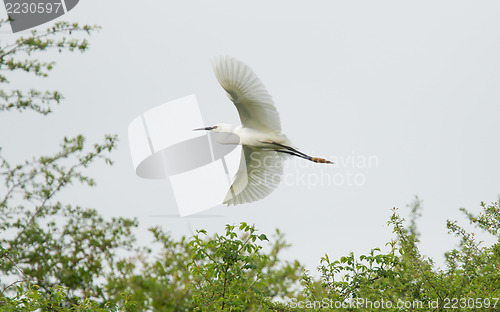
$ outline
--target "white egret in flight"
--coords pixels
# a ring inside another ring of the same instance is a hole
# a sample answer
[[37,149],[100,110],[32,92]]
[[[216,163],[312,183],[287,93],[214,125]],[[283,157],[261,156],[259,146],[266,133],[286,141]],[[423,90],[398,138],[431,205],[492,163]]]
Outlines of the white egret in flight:
[[209,127],[200,128],[194,130],[205,130],[217,132],[218,142],[224,144],[237,144],[242,145],[242,153],[239,168],[233,179],[232,184],[223,201],[224,204],[233,205],[252,202],[263,198],[270,194],[278,185],[283,171],[283,162],[285,157],[290,155],[306,159],[313,162],[331,164],[332,162],[322,158],[312,157],[301,152],[293,146],[287,137],[281,133],[281,125],[279,116],[271,96],[255,73],[244,63],[234,58],[227,56],[213,58],[212,64],[216,78],[236,107],[242,124],[234,128],[228,124],[219,124]]

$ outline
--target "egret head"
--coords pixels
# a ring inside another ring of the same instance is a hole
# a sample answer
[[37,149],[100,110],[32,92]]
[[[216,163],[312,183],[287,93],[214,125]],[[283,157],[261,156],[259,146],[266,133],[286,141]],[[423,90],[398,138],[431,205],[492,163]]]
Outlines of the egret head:
[[232,132],[233,128],[231,125],[227,124],[218,124],[210,127],[206,127],[194,129],[195,130],[204,130],[222,133],[228,133]]

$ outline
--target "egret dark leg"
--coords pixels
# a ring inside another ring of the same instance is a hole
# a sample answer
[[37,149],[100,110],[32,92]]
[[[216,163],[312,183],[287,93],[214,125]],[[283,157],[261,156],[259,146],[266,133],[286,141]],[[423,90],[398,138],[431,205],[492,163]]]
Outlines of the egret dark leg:
[[308,160],[312,161],[312,159],[311,157],[306,155],[302,153],[299,154],[289,150],[274,150],[277,152],[288,154],[294,156],[295,156]]
[[312,157],[305,154],[301,152],[296,151],[295,149],[291,150],[278,150],[278,149],[274,151],[287,154],[298,157],[317,163],[323,163],[332,164],[334,163],[323,158]]
[[280,151],[288,154],[303,158],[313,162],[319,163],[323,163],[332,164],[334,163],[323,158],[316,157],[312,157],[306,154],[301,152],[294,148],[275,142],[270,142],[270,144],[273,144],[286,149],[289,151],[276,150],[276,151]]
[[288,146],[281,144],[280,144],[276,142],[272,142],[269,144],[273,144],[281,147],[296,153],[307,157],[311,157],[307,155],[306,154],[301,152],[296,149],[289,146]]

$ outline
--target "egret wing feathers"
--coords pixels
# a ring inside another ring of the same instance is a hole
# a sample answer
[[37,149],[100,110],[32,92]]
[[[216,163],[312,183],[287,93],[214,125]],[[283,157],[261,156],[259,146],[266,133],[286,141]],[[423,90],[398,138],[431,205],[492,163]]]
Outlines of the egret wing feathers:
[[271,150],[264,150],[244,145],[242,148],[242,152],[239,169],[233,179],[232,184],[224,199],[223,203],[229,205],[235,205],[253,202],[268,196],[280,183],[283,172],[283,163],[286,156]]
[[268,92],[263,84],[251,68],[242,62],[229,56],[222,56],[213,58],[212,64],[215,75],[218,81],[227,93],[229,98],[235,105],[239,114],[242,126],[264,131],[276,132],[277,133],[281,132],[281,125],[278,111],[277,111],[271,96]]

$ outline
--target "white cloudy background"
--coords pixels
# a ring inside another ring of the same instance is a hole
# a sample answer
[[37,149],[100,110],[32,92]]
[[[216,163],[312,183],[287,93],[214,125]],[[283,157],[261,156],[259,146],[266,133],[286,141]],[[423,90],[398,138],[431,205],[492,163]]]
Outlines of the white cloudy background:
[[[456,241],[448,235],[445,225],[447,218],[463,220],[458,211],[461,206],[478,212],[480,201],[495,201],[500,192],[499,134],[500,22],[498,1],[288,1],[109,1],[85,0],[61,19],[101,25],[104,29],[90,38],[91,50],[84,54],[48,55],[57,59],[57,65],[50,77],[42,80],[19,74],[13,86],[59,89],[66,99],[48,118],[31,113],[0,114],[0,144],[3,154],[13,162],[56,150],[63,136],[84,134],[90,143],[100,140],[105,133],[117,133],[120,138],[119,148],[113,155],[114,167],[95,165],[89,171],[99,184],[95,189],[76,187],[61,194],[66,201],[96,208],[105,216],[138,217],[141,223],[138,235],[142,244],[149,244],[146,228],[158,224],[171,232],[173,236],[190,235],[192,229],[205,228],[210,232],[222,231],[224,225],[247,221],[268,234],[278,227],[293,245],[286,253],[287,259],[297,258],[313,271],[325,253],[335,258],[353,251],[358,254],[386,243],[393,236],[386,224],[393,207],[399,207],[405,215],[407,206],[417,194],[424,202],[424,213],[419,222],[423,252],[441,263],[443,252],[453,247]],[[207,125],[223,122],[239,124],[237,113],[213,75],[209,59],[219,54],[227,54],[242,60],[254,69],[273,96],[281,117],[284,131],[298,147],[311,154],[345,160],[349,157],[375,157],[378,161],[368,169],[342,165],[326,167],[294,162],[287,166],[287,174],[308,177],[360,174],[366,179],[362,186],[325,184],[312,186],[301,183],[284,183],[267,198],[255,203],[232,207],[220,206],[203,213],[213,218],[172,218],[178,212],[169,182],[144,180],[135,176],[130,157],[127,136],[127,125],[141,113],[162,103],[191,94],[196,94]],[[1,41],[12,37],[2,32]]]

